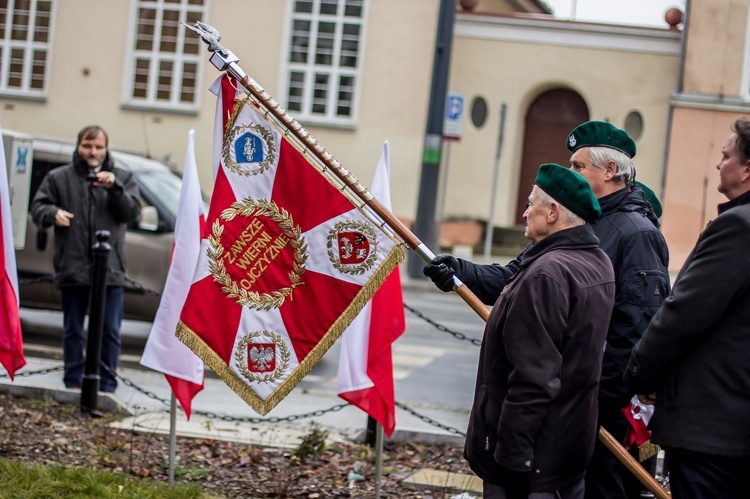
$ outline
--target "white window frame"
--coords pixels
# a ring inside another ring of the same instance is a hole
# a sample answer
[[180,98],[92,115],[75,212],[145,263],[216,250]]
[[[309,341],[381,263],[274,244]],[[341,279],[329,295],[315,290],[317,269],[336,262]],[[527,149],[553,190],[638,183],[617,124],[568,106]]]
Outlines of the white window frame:
[[[36,100],[46,100],[50,81],[52,43],[55,20],[56,4],[55,0],[50,0],[50,10],[49,29],[46,42],[37,42],[33,41],[36,25],[36,16],[38,0],[31,0],[29,13],[29,23],[27,27],[27,40],[11,40],[12,22],[12,14],[15,10],[16,0],[8,0],[4,33],[0,43],[1,50],[0,57],[0,96]],[[24,49],[24,55],[21,87],[7,87],[11,60],[10,54],[13,49]],[[45,70],[43,84],[41,89],[31,88],[32,67],[34,51],[41,49],[46,51],[44,66]]]
[[[294,12],[295,0],[287,0],[287,16],[284,37],[284,43],[280,68],[280,87],[277,99],[285,105],[292,116],[301,122],[325,126],[345,128],[354,128],[357,121],[363,76],[363,62],[365,54],[366,27],[370,0],[362,0],[362,14],[358,21],[350,17],[344,17],[344,9],[347,0],[337,0],[339,7],[336,15],[320,15],[319,10],[320,0],[313,0],[313,12],[302,14]],[[335,22],[334,44],[331,65],[316,65],[314,60],[318,24],[321,21]],[[302,19],[310,22],[310,41],[307,63],[290,62],[294,21]],[[353,68],[339,66],[344,23],[360,25],[358,42],[357,63]],[[324,73],[329,75],[328,92],[325,105],[326,114],[312,113],[314,85],[313,81],[316,74]],[[349,116],[337,116],[339,85],[341,76],[352,76],[354,80],[350,104],[351,112]],[[300,72],[304,74],[302,110],[289,109],[289,94],[292,72]]]
[[[166,6],[173,10],[179,10],[180,21],[185,22],[187,11],[202,11],[202,22],[208,22],[207,17],[210,10],[210,0],[203,0],[203,6],[188,5],[186,0],[179,3],[168,3],[163,0],[132,0],[129,30],[125,59],[125,74],[121,97],[122,107],[128,109],[195,114],[199,111],[203,86],[202,82],[204,63],[209,54],[202,48],[195,54],[186,54],[181,51],[185,37],[195,36],[197,40],[199,36],[179,23],[176,45],[178,51],[174,53],[160,51],[162,27],[159,23]],[[156,11],[153,44],[150,50],[136,50],[136,41],[138,32],[140,8],[151,8]],[[184,63],[196,63],[194,98],[192,103],[181,102],[180,97]],[[149,79],[145,98],[133,97],[137,59],[149,59]],[[173,65],[170,87],[170,100],[161,100],[156,98],[159,78],[159,64],[163,61],[170,61]]]

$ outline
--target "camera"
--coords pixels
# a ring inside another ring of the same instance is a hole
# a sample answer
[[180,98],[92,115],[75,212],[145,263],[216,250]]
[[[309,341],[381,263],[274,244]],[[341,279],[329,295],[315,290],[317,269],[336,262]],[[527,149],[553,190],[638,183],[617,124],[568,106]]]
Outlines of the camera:
[[98,179],[97,175],[95,173],[89,172],[87,175],[86,180],[89,182],[96,182]]

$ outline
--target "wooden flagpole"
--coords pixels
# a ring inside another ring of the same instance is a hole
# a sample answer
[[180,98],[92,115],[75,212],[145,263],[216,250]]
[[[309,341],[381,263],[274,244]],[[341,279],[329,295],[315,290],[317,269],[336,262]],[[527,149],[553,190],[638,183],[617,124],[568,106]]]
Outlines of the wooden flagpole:
[[[427,264],[435,257],[434,253],[392,213],[370,193],[366,187],[350,172],[270,95],[264,88],[247,74],[238,64],[239,58],[220,44],[220,34],[216,29],[202,22],[198,22],[193,26],[183,23],[186,27],[199,34],[211,53],[210,62],[220,71],[228,71],[286,130],[285,134],[291,134],[302,144],[378,216],[389,229],[395,233]],[[600,427],[599,438],[658,499],[666,499],[670,497],[655,479],[645,472],[642,467],[604,428]],[[486,322],[489,316],[489,309],[454,275],[454,291]],[[644,472],[641,474],[634,472],[638,468]],[[617,452],[610,445],[618,446]]]

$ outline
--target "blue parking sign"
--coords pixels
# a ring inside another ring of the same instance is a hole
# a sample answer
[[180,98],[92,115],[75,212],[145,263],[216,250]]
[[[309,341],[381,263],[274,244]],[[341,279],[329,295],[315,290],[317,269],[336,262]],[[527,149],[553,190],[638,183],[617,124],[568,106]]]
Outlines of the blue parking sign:
[[462,136],[464,101],[464,95],[457,92],[449,92],[447,96],[443,133],[445,139],[459,140]]

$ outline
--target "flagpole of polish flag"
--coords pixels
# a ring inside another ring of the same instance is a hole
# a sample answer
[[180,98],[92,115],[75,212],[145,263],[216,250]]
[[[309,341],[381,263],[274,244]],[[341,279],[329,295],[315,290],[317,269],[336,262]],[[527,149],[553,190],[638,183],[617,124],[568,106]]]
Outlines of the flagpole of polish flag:
[[189,419],[192,399],[204,387],[204,366],[202,361],[174,335],[183,306],[187,296],[199,257],[201,237],[205,226],[205,217],[197,170],[194,148],[194,131],[190,130],[188,140],[179,205],[175,229],[175,238],[169,271],[158,310],[140,362],[144,366],[164,373],[173,392]]
[[[399,269],[395,268],[383,284],[343,334],[341,346],[337,391],[340,397],[356,406],[380,423],[387,436],[391,436],[395,428],[395,401],[391,345],[406,329]],[[389,210],[391,209],[390,192],[390,161],[389,144],[386,140],[370,191]]]
[[12,381],[16,372],[27,364],[23,354],[23,345],[19,311],[20,304],[19,299],[16,261],[12,229],[12,222],[7,168],[3,144],[0,140],[0,297],[0,360]]

